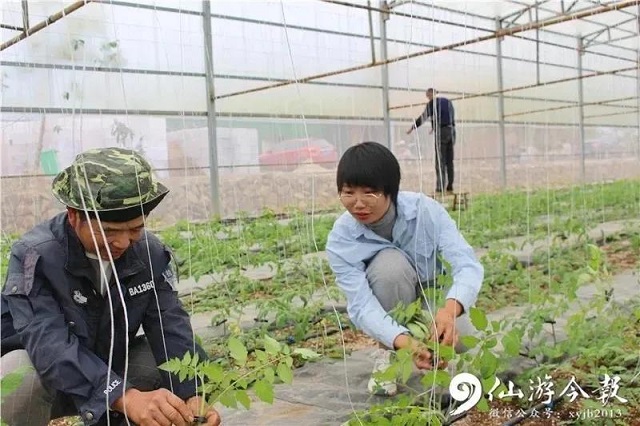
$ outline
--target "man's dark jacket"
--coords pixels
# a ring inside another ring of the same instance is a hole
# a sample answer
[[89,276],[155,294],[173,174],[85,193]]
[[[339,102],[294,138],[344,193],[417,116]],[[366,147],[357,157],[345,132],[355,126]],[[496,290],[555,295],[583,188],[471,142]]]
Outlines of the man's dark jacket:
[[[113,273],[110,285],[113,316],[110,312],[109,297],[96,293],[93,283],[97,278],[82,245],[67,221],[67,213],[62,213],[25,234],[12,248],[7,277],[1,300],[2,354],[14,349],[25,348],[44,386],[53,392],[62,393],[71,398],[87,426],[96,423],[106,411],[108,397],[109,407],[129,386],[124,380],[127,331],[122,299],[126,308],[129,341],[133,341],[141,325],[158,364],[174,357],[181,357],[188,351],[193,353],[194,345],[189,317],[179,302],[174,285],[177,278],[173,272],[170,251],[153,235],[149,233],[129,248],[114,264],[120,284],[120,292]],[[179,382],[178,377],[162,372],[163,385],[170,389],[169,378],[175,394],[185,400],[196,393],[193,381]],[[109,369],[112,317],[114,338],[111,373]],[[195,345],[201,359],[206,357],[201,348]]]

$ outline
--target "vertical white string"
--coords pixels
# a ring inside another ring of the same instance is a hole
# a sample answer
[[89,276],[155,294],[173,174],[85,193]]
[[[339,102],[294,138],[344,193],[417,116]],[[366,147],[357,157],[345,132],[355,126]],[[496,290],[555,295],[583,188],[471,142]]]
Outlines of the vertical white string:
[[[343,353],[343,366],[345,377],[345,382],[347,395],[352,411],[360,424],[363,424],[356,410],[351,396],[347,365],[347,355],[342,323],[340,316],[334,303],[331,300],[331,306],[335,316],[340,332],[340,336]],[[289,59],[291,66],[297,94],[299,100],[303,99],[300,89],[300,85],[297,81],[298,79],[289,38],[288,29],[286,21],[285,8],[283,0],[280,0],[282,19],[288,50]],[[311,214],[311,228],[312,232],[314,249],[319,253],[319,248],[316,240],[315,233],[315,185],[312,185],[312,193],[311,197],[312,201]],[[304,129],[307,140],[309,137],[306,119],[304,111],[301,111]],[[322,270],[322,266],[320,266],[323,284],[327,295],[330,294],[329,288]]]

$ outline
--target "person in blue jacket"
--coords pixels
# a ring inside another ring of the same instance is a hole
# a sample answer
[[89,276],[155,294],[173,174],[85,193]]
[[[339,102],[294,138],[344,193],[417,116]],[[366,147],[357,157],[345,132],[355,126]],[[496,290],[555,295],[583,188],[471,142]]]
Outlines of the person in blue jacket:
[[[432,339],[443,345],[456,346],[457,352],[465,349],[457,337],[476,333],[469,319],[468,312],[475,303],[482,284],[484,271],[473,250],[458,230],[454,221],[440,203],[420,193],[399,191],[401,173],[398,160],[385,146],[375,142],[364,142],[347,149],[339,161],[336,180],[339,197],[346,210],[336,221],[329,234],[326,249],[330,266],[336,277],[337,284],[346,297],[348,315],[355,326],[380,343],[374,366],[374,373],[389,368],[392,351],[404,348],[414,351],[414,364],[420,369],[434,369],[432,354],[421,341],[412,337],[405,326],[396,322],[388,313],[401,303],[407,305],[423,297],[423,288],[436,285],[436,277],[444,271],[439,255],[449,263],[453,283],[447,292],[443,307],[429,306],[432,301],[424,300],[426,306],[434,312]],[[372,394],[393,395],[398,391],[395,381],[379,381],[372,376],[367,387]]]
[[158,365],[171,358],[198,353],[201,359],[206,359],[206,353],[195,343],[189,316],[180,303],[175,286],[177,278],[170,250],[145,228],[145,218],[170,191],[153,176],[150,164],[135,151],[120,148],[93,149],[79,154],[71,165],[56,176],[53,182],[53,195],[66,206],[66,210],[26,233],[12,246],[6,280],[2,293],[2,356],[0,363],[2,377],[28,367],[21,386],[11,394],[3,397],[0,418],[11,426],[46,426],[50,419],[71,415],[80,415],[85,425],[122,425],[131,423],[142,426],[190,425],[194,417],[204,413],[208,425],[220,425],[220,417],[212,407],[200,412],[201,402],[196,393],[198,384],[189,380],[180,382],[177,376],[159,370]]
[[436,192],[453,192],[454,174],[454,148],[456,141],[455,109],[452,102],[448,98],[440,96],[436,96],[436,89],[430,88],[425,92],[428,102],[422,114],[414,120],[411,127],[407,131],[407,135],[430,119],[431,123],[431,127],[430,134],[435,131],[435,160],[436,182]]

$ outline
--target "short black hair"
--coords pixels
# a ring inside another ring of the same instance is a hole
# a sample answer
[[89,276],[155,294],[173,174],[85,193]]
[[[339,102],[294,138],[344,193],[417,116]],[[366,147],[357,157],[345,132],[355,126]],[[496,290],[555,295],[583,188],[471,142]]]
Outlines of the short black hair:
[[342,156],[338,164],[336,179],[338,194],[344,186],[368,187],[376,191],[381,191],[396,204],[401,177],[400,165],[397,159],[389,149],[377,142],[367,141],[353,146],[347,149]]
[[435,94],[436,90],[433,88],[428,88],[426,92],[426,93],[431,92]]

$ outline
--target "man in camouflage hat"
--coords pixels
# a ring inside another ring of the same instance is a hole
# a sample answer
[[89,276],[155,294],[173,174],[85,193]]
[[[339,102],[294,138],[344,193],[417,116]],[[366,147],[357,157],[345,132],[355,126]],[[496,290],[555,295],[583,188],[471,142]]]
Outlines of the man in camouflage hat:
[[[39,225],[24,235],[11,249],[7,278],[1,297],[2,333],[0,372],[2,377],[25,366],[30,367],[18,390],[3,398],[0,416],[8,425],[47,425],[50,419],[70,415],[80,415],[85,425],[124,425],[130,422],[142,426],[188,425],[198,415],[206,415],[208,425],[220,425],[219,414],[211,407],[202,412],[195,381],[180,381],[178,377],[159,370],[156,366],[172,358],[197,353],[202,360],[207,355],[194,340],[190,321],[177,296],[171,252],[152,234],[144,229],[146,217],[169,192],[154,176],[150,164],[135,151],[120,148],[92,149],[78,155],[73,163],[53,180],[53,195],[66,206],[66,211]],[[137,334],[141,326],[145,335]]]

